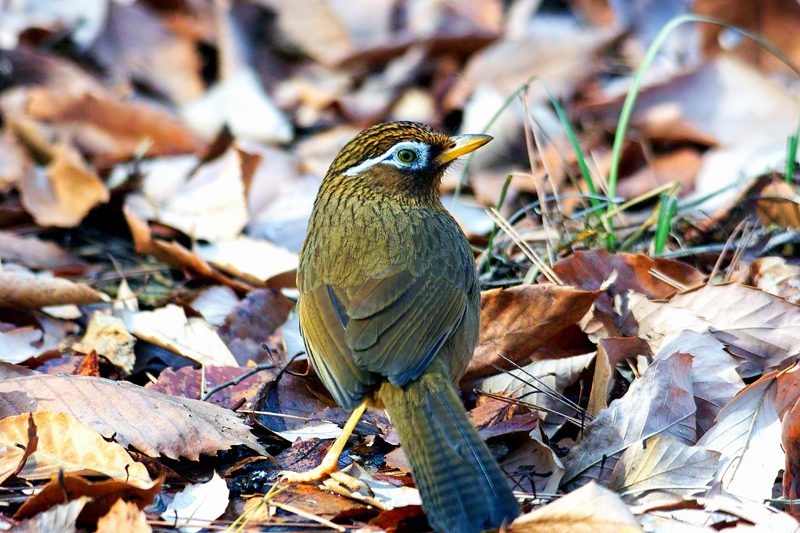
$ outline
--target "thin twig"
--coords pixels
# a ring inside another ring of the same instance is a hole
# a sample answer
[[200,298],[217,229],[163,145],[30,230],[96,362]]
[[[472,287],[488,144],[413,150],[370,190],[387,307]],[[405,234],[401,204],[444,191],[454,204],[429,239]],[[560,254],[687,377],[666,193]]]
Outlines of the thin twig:
[[209,390],[202,398],[204,402],[215,393],[227,387],[236,385],[244,380],[260,371],[276,367],[274,363],[270,362],[254,367],[249,371],[241,375],[234,379],[217,386]]

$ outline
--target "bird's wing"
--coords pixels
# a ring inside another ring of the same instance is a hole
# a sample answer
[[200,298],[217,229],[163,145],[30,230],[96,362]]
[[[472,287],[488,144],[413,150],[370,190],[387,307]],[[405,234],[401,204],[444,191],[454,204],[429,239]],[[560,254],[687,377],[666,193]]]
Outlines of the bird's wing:
[[326,385],[337,399],[348,399],[341,405],[350,405],[356,397],[361,397],[383,377],[399,387],[419,377],[447,339],[452,335],[461,323],[466,312],[467,300],[464,290],[442,277],[424,275],[416,277],[403,270],[370,278],[362,286],[343,288],[324,285],[311,292],[304,293],[301,299],[301,322],[311,358]]

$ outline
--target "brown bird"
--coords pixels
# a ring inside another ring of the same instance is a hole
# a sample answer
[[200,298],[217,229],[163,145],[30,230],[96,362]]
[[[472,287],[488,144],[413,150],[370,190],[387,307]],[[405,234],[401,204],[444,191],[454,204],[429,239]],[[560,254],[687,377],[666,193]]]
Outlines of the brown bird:
[[397,431],[431,527],[449,533],[474,533],[506,524],[518,515],[520,509],[497,463],[470,420],[452,383],[462,377],[472,356],[479,332],[480,295],[471,248],[461,229],[439,200],[439,186],[444,172],[455,158],[473,151],[492,139],[485,135],[448,136],[416,122],[394,122],[375,126],[362,131],[343,148],[328,170],[315,201],[297,275],[300,324],[307,352],[314,368],[339,405],[355,411],[323,463],[312,472],[288,475],[289,481],[311,481],[335,470],[339,454],[368,403],[385,408]]

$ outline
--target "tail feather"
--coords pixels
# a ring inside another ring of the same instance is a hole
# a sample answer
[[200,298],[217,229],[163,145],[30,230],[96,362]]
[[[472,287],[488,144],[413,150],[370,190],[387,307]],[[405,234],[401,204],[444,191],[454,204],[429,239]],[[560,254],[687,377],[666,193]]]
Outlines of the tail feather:
[[[398,433],[431,526],[437,530],[449,533],[475,533],[489,529],[495,529],[515,518],[519,512],[518,504],[507,484],[502,472],[464,410],[454,388],[448,379],[438,375],[424,374],[421,379],[401,389],[391,386],[383,386],[381,396]],[[393,388],[388,395],[383,392],[389,387]]]

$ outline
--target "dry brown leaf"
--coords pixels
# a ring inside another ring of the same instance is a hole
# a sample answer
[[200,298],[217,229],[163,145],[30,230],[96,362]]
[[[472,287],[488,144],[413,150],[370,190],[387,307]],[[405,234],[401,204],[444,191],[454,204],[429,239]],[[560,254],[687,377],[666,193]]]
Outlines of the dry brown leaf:
[[7,231],[0,231],[0,259],[4,262],[12,262],[21,264],[28,268],[37,270],[44,269],[52,271],[58,274],[83,274],[90,266],[53,242],[44,241],[34,237],[23,237]]
[[160,492],[164,478],[159,478],[149,489],[142,489],[121,481],[113,480],[103,481],[94,483],[74,474],[65,474],[63,478],[51,480],[36,494],[25,501],[15,514],[14,518],[24,518],[36,515],[54,506],[86,496],[90,499],[78,518],[82,522],[95,522],[102,516],[106,515],[114,503],[120,499],[133,503],[141,510],[151,503]]
[[[197,399],[201,398],[201,381],[205,378],[206,391],[233,380],[250,371],[247,367],[242,368],[230,367],[209,367],[204,370],[190,367],[184,367],[177,370],[168,367],[159,374],[158,379],[154,382],[148,382],[145,387],[152,390],[178,397]],[[274,376],[274,372],[266,370],[250,376],[237,384],[226,387],[210,396],[207,401],[229,408],[239,404],[241,400],[246,400],[246,405],[252,405],[262,384],[271,380]]]
[[126,501],[122,499],[118,499],[112,506],[108,513],[99,519],[96,533],[118,533],[122,532],[131,533],[150,533],[152,530],[148,524],[146,515],[135,503]]
[[731,494],[752,500],[768,499],[772,497],[772,488],[779,470],[785,466],[784,452],[781,448],[781,426],[776,407],[776,395],[777,391],[776,372],[772,372],[741,390],[734,399],[721,410],[714,425],[696,444],[721,453],[714,481],[721,482],[724,489]]
[[144,464],[134,461],[121,445],[112,442],[108,442],[98,433],[84,426],[67,414],[40,411],[30,415],[26,414],[7,417],[0,422],[0,446],[11,448],[27,442],[28,425],[31,420],[36,424],[38,439],[38,446],[17,475],[25,479],[35,480],[55,478],[60,471],[89,475],[102,475],[122,481],[143,489],[150,488],[153,484]]
[[108,202],[110,195],[104,184],[95,173],[87,169],[80,154],[74,149],[63,143],[53,147],[53,161],[47,166],[45,179],[39,179],[38,175],[20,182],[19,186],[23,205],[40,226],[74,227],[78,225],[93,207],[100,203]]
[[608,395],[614,383],[617,364],[629,358],[634,358],[641,355],[650,356],[651,352],[646,342],[637,337],[611,337],[599,340],[592,386],[587,411],[595,417],[599,415],[602,409],[608,408]]
[[143,155],[152,157],[197,152],[201,147],[180,122],[150,106],[140,103],[117,101],[103,95],[88,93],[77,95],[54,89],[36,88],[31,91],[26,111],[32,118],[50,123],[71,136],[76,145],[89,154],[95,165],[102,167],[126,160],[146,148]]
[[635,379],[624,396],[615,401],[587,426],[580,443],[571,449],[564,461],[566,470],[562,485],[572,485],[590,480],[607,480],[621,453],[630,446],[642,440],[659,434],[674,437],[680,442],[689,445],[695,444],[696,436],[695,404],[692,396],[691,371],[691,355],[676,354],[668,358],[655,361],[640,378]]
[[547,284],[517,286],[507,289],[497,289],[483,292],[481,308],[481,332],[476,350],[464,379],[472,379],[497,373],[492,364],[509,369],[509,365],[499,354],[519,364],[526,364],[532,357],[541,359],[546,358],[546,354],[534,356],[536,351],[547,347],[560,332],[576,324],[587,312],[602,291],[585,291],[563,286]]
[[124,446],[131,446],[152,457],[163,455],[175,459],[182,456],[196,461],[200,454],[214,455],[218,451],[239,444],[245,445],[263,455],[269,455],[235,413],[206,402],[172,397],[125,382],[116,382],[99,378],[76,376],[37,376],[0,382],[0,394],[6,399],[0,407],[0,418],[26,413],[44,411],[69,413],[85,426],[93,429],[108,439],[113,438]]
[[679,495],[690,495],[706,490],[714,477],[720,454],[706,449],[700,446],[688,446],[671,437],[657,436],[634,444],[623,453],[614,470],[609,481],[609,488],[618,493],[627,503],[637,503]]
[[124,313],[124,323],[128,330],[138,338],[152,343],[202,364],[213,366],[239,366],[239,364],[213,327],[201,318],[187,318],[182,307],[172,304],[151,311],[129,312]]
[[571,256],[561,260],[553,265],[553,269],[563,282],[584,290],[597,290],[616,273],[616,277],[613,282],[607,289],[607,293],[598,298],[597,305],[600,311],[613,316],[611,298],[624,291],[631,290],[655,299],[664,298],[676,292],[679,288],[666,282],[650,273],[654,270],[659,272],[686,288],[694,286],[703,281],[703,276],[697,269],[677,261],[659,258],[653,259],[642,254],[636,255],[625,253],[610,254],[606,249],[595,249],[585,252],[578,251]]
[[794,186],[784,181],[773,178],[760,192],[760,196],[756,202],[756,212],[760,220],[766,225],[775,224],[782,227],[795,228],[800,228],[800,198]]
[[246,284],[239,282],[217,272],[204,260],[178,243],[170,243],[153,238],[148,223],[142,219],[131,209],[124,207],[123,212],[134,239],[136,252],[143,254],[151,255],[157,259],[171,266],[185,271],[192,276],[226,285],[239,292],[249,292],[253,288]]
[[135,358],[133,347],[135,340],[126,327],[123,321],[117,317],[100,312],[95,312],[88,324],[85,335],[81,341],[72,345],[71,350],[86,354],[93,352],[107,360],[112,364],[121,369],[124,374],[130,374],[133,369]]
[[25,377],[35,376],[41,373],[23,366],[20,366],[5,362],[0,361],[0,381]]
[[[286,322],[294,303],[277,290],[270,289],[252,291],[234,309],[225,319],[224,324],[217,330],[219,335],[229,348],[240,365],[245,366],[249,360],[261,365],[269,360],[270,354],[262,347],[266,342],[268,346],[275,344],[270,342],[270,338],[281,341],[282,335],[280,329]],[[273,349],[273,357],[280,354]]]
[[107,301],[107,297],[101,293],[89,287],[64,279],[7,271],[0,273],[0,307],[16,307],[39,308],[48,306],[65,305],[69,304],[82,305]]
[[519,517],[505,529],[511,533],[642,533],[642,529],[629,509],[617,495],[596,483],[592,482],[544,506]]

